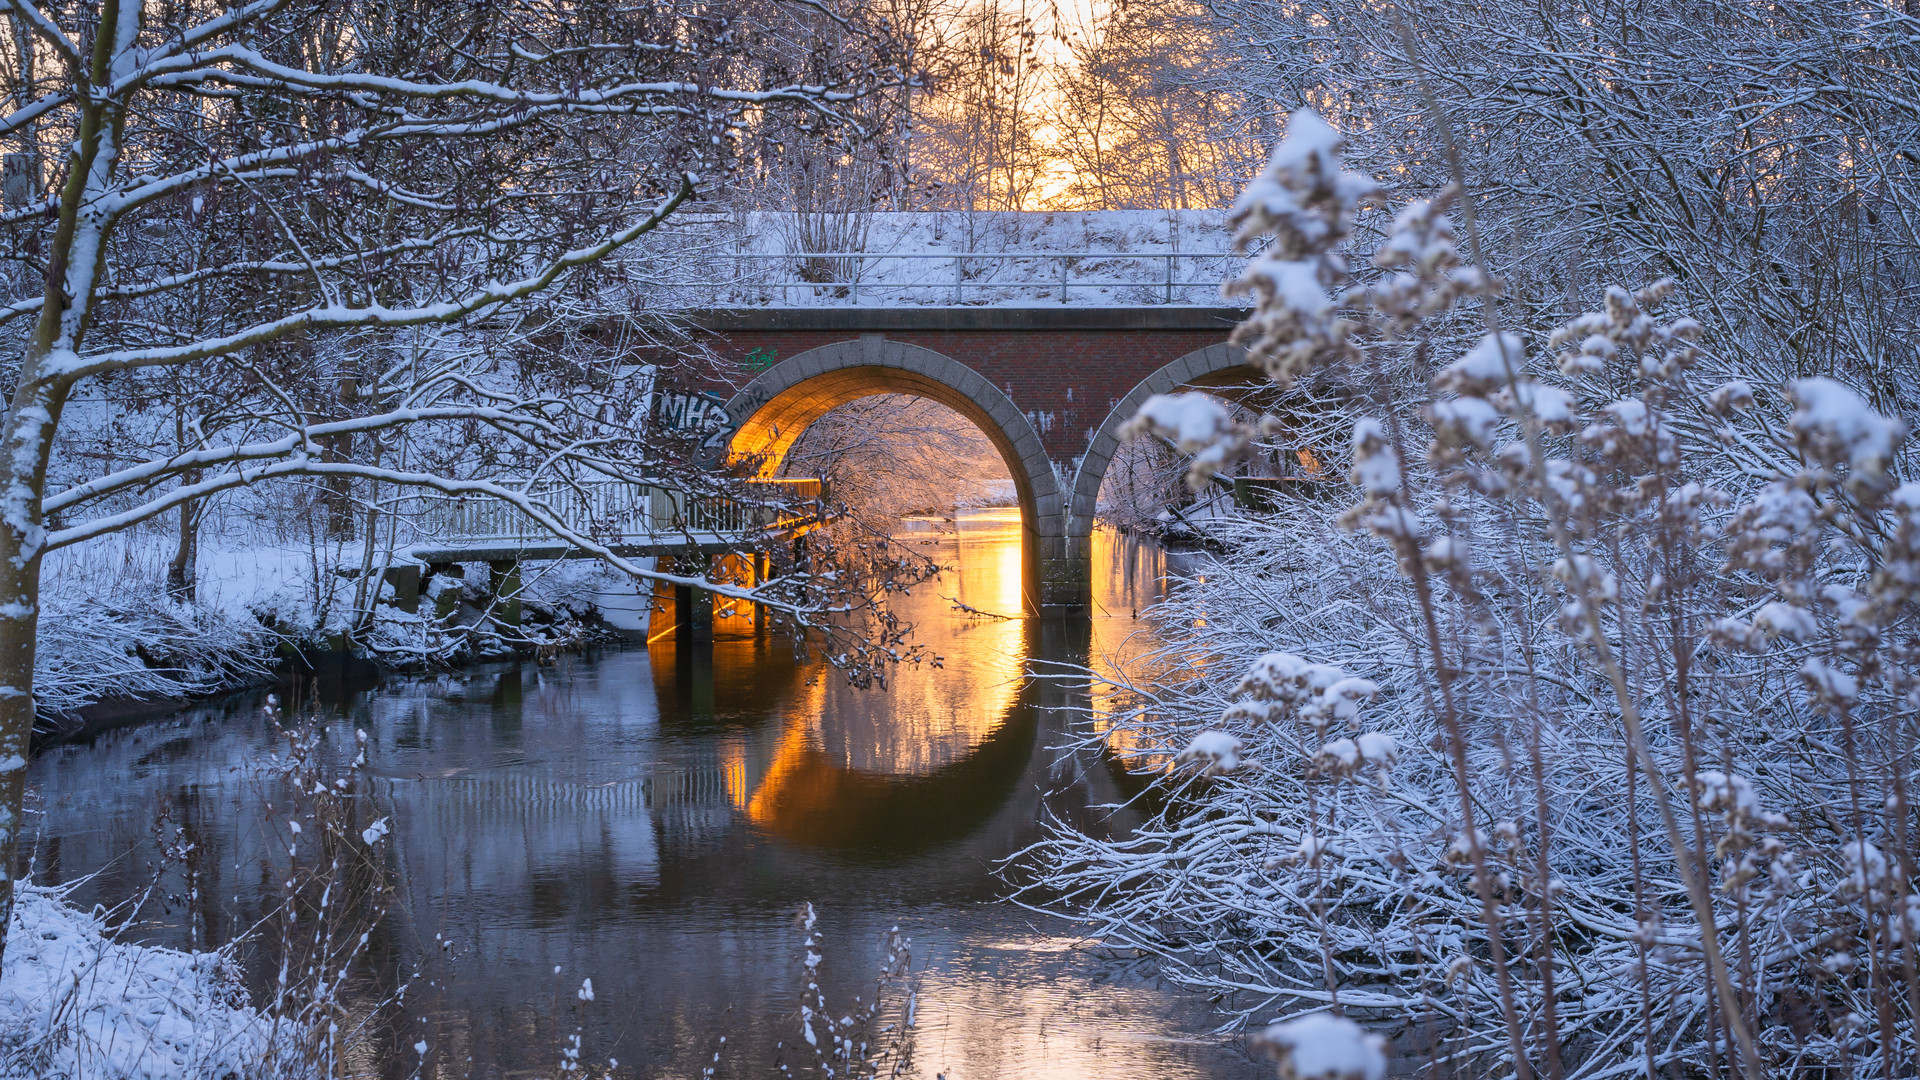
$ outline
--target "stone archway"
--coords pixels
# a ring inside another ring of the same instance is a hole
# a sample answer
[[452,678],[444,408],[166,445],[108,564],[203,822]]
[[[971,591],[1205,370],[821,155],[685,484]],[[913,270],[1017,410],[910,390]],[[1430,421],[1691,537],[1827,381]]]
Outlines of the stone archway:
[[1076,471],[1068,505],[1067,526],[1068,553],[1082,568],[1082,581],[1090,575],[1090,541],[1100,490],[1108,469],[1120,445],[1118,430],[1134,416],[1148,397],[1184,389],[1209,389],[1249,382],[1266,382],[1265,373],[1248,364],[1244,348],[1222,343],[1191,352],[1148,376],[1116,403],[1092,437]]
[[1061,614],[1084,602],[1086,569],[1069,561],[1066,501],[1039,436],[1007,395],[970,368],[938,352],[871,334],[814,348],[774,365],[736,393],[725,406],[735,430],[727,446],[731,460],[751,462],[764,476],[777,472],[797,437],[833,407],[864,397],[892,393],[923,396],[953,409],[979,427],[999,451],[1014,481],[1023,523],[1022,590],[1028,615]]

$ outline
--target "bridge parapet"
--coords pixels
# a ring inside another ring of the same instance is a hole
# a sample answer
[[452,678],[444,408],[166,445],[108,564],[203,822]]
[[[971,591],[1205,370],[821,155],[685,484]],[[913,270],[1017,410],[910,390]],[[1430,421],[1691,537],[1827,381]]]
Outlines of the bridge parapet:
[[763,211],[745,216],[686,214],[617,260],[633,288],[632,301],[651,310],[675,311],[778,307],[819,308],[874,306],[920,308],[1042,305],[1112,307],[1219,304],[1220,284],[1246,258],[1229,253],[1225,214],[1203,209],[1061,212],[859,212],[838,215]]
[[662,283],[665,288],[696,298],[699,307],[827,307],[899,304],[914,307],[1056,304],[1155,306],[1218,302],[1221,283],[1243,256],[1224,251],[1123,252],[1075,250],[950,253],[846,251],[779,253],[736,252],[713,256],[704,267],[712,277]]

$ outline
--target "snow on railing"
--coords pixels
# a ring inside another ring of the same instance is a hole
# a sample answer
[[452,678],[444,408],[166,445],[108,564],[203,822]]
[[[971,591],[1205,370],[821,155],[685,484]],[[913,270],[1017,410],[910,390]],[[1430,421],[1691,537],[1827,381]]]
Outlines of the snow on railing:
[[661,282],[658,287],[670,290],[717,290],[739,301],[806,305],[862,302],[863,290],[869,302],[900,300],[958,305],[1011,300],[1073,302],[1091,297],[1135,304],[1220,303],[1220,283],[1234,271],[1236,256],[1229,252],[1113,252],[1088,250],[906,253],[842,251],[816,252],[727,252],[708,257],[723,275],[713,279]]
[[605,281],[625,305],[660,311],[765,307],[1137,306],[1238,306],[1245,301],[1223,301],[1220,285],[1240,272],[1245,257],[1228,253],[1229,224],[1223,210],[1035,211],[860,211],[842,215],[765,211],[737,214],[710,208],[705,212],[684,210],[669,224],[607,262]]
[[[750,539],[751,534],[781,530],[823,518],[829,493],[819,479],[746,480],[747,496],[698,495],[656,482],[593,481],[536,488],[528,496],[576,531],[608,544],[663,542],[690,534],[707,537]],[[449,545],[553,540],[551,533],[513,504],[483,495],[421,495],[407,513],[422,538]]]

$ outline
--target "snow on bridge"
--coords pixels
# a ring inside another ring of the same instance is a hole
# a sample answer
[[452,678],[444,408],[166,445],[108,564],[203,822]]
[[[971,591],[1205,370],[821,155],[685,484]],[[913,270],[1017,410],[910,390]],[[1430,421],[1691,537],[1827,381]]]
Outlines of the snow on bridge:
[[652,310],[881,306],[904,307],[1218,305],[1221,283],[1244,257],[1230,254],[1225,216],[1217,211],[1148,210],[1083,212],[958,212],[807,214],[689,215],[622,262],[637,302]]
[[[1262,379],[1225,340],[1246,310],[1221,304],[1220,285],[1245,257],[1228,254],[1224,216],[1214,211],[1134,211],[1100,213],[755,215],[690,219],[654,236],[621,263],[636,312],[669,313],[701,327],[717,364],[695,379],[726,420],[714,447],[751,477],[773,481],[798,435],[832,408],[861,397],[899,392],[936,400],[968,418],[991,438],[1008,466],[1022,513],[1024,605],[1031,614],[1083,613],[1089,603],[1090,537],[1100,485],[1119,446],[1118,430],[1149,396],[1188,387],[1230,391]],[[561,558],[566,547],[528,532],[538,526],[497,503],[495,509],[451,509],[438,534],[449,539],[417,558]],[[619,522],[621,550],[665,554],[698,515],[638,511],[676,497],[658,486],[615,507],[566,507],[567,514]],[[748,546],[744,530],[695,528],[705,554]]]
[[[770,538],[792,537],[817,526],[827,518],[830,493],[821,479],[748,480],[742,497],[692,494],[678,486],[657,482],[594,481],[539,489],[525,493],[542,510],[623,557],[724,553],[751,549]],[[409,552],[420,563],[543,561],[583,555],[578,546],[565,542],[515,505],[486,495],[451,496],[418,496],[407,516],[424,540]]]

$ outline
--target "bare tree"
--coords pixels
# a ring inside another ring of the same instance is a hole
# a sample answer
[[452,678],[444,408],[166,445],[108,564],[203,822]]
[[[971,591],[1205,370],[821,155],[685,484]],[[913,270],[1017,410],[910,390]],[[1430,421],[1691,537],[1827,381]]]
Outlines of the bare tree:
[[1063,195],[1065,202],[1090,209],[1176,208],[1209,209],[1225,207],[1257,168],[1270,132],[1235,131],[1237,118],[1247,111],[1247,94],[1218,76],[1234,62],[1232,52],[1220,41],[1218,28],[1189,0],[1114,5],[1098,12],[1091,22],[1065,37],[1069,58],[1056,66],[1049,120],[1056,132],[1053,151],[1070,179]]
[[1882,408],[1910,411],[1920,405],[1913,340],[1920,234],[1919,69],[1913,16],[1872,0],[1834,0],[1767,8],[1715,0],[1641,7],[1567,0],[1538,4],[1435,1],[1386,6],[1339,0],[1279,5],[1250,0],[1211,0],[1207,32],[1234,60],[1196,71],[1200,87],[1242,104],[1237,129],[1257,136],[1290,110],[1312,106],[1351,133],[1355,154],[1391,188],[1421,193],[1440,182],[1449,146],[1427,118],[1419,72],[1454,126],[1489,258],[1527,307],[1511,317],[1543,334],[1606,283],[1671,276],[1722,351],[1760,364],[1788,358],[1797,373],[1859,377]]
[[1011,479],[1002,458],[984,433],[970,421],[938,402],[908,395],[888,394],[855,400],[826,414],[795,442],[784,466],[790,476],[823,476],[832,480],[836,498],[849,504],[858,527],[883,537],[890,534],[901,515],[949,510],[963,503],[976,505],[991,497],[991,482],[1003,478],[1011,495]]
[[[13,865],[33,704],[33,676],[41,561],[48,552],[272,480],[318,483],[367,506],[400,489],[483,494],[507,501],[572,544],[637,576],[692,582],[626,561],[533,494],[538,485],[638,477],[661,465],[628,356],[606,356],[589,372],[552,347],[568,303],[618,290],[617,270],[595,277],[593,265],[662,226],[705,176],[725,172],[739,136],[794,115],[831,122],[885,76],[885,51],[854,9],[822,2],[598,5],[522,0],[466,5],[261,0],[232,7],[198,2],[54,4],[7,0],[12,110],[0,123],[9,150],[36,158],[50,189],[3,212],[8,296],[0,313],[10,391],[0,503],[0,871]],[[166,372],[219,393],[181,419],[178,442],[151,456],[95,471],[61,442],[81,385],[122,386]],[[803,582],[757,590],[698,581],[704,587],[777,605],[802,620],[830,604]],[[803,44],[821,24],[872,46],[812,54]],[[0,886],[0,928],[11,896],[10,874]]]
[[928,44],[929,74],[914,123],[915,166],[934,188],[933,201],[943,208],[985,211],[1031,209],[1052,158],[1040,131],[1045,120],[1045,101],[1054,75],[1041,52],[1042,39],[1055,32],[1056,13],[1051,6],[1029,0],[978,0],[945,14],[941,36]]

